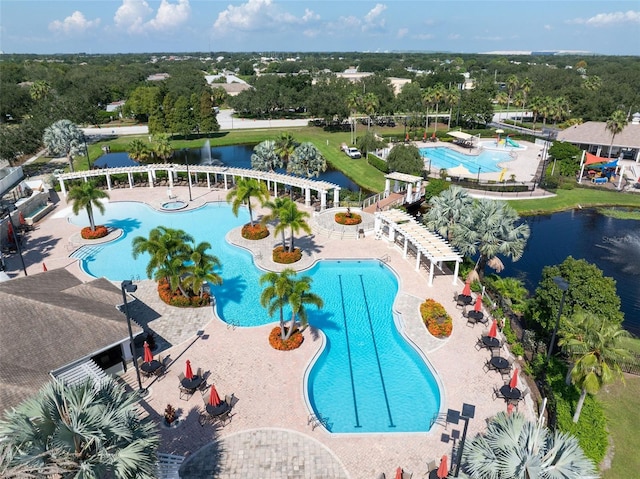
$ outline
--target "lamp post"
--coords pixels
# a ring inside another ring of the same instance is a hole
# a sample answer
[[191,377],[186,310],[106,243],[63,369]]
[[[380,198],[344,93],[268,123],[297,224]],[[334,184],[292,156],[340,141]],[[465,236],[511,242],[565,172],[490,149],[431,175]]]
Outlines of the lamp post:
[[480,179],[481,166],[478,166],[477,181],[479,185]]
[[88,164],[88,169],[91,170],[91,165],[89,156],[88,149],[86,141],[86,137],[83,132],[83,141]]
[[454,472],[454,477],[458,477],[465,443],[469,420],[475,417],[475,405],[463,403],[462,410],[461,412],[453,409],[448,409],[446,419],[447,423],[458,424],[461,419],[465,422],[462,435],[458,448],[457,457],[455,460],[452,456],[452,462],[450,472]]
[[13,235],[14,242],[16,246],[17,251],[20,257],[21,262],[25,276],[28,276],[25,263],[20,243],[16,232],[16,228],[13,222],[9,207],[2,208],[2,213],[7,215],[9,224],[11,228]]
[[140,373],[137,361],[136,349],[132,332],[131,319],[129,314],[127,297],[126,293],[134,293],[137,289],[137,285],[133,284],[131,280],[125,280],[121,282],[121,288],[125,313],[128,329],[131,348],[133,358],[133,362],[135,370],[140,394],[143,394],[145,391],[142,385]]
[[562,291],[562,295],[556,320],[554,328],[548,350],[546,360],[548,364],[554,347],[555,340],[559,326],[559,323],[563,308],[567,291],[569,287],[569,283],[563,278],[559,276],[556,276],[552,278],[554,282]]

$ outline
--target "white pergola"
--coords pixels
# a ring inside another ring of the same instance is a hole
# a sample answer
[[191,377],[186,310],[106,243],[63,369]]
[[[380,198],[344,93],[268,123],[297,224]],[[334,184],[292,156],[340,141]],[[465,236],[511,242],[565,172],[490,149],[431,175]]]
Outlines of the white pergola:
[[334,203],[338,204],[340,186],[329,182],[313,180],[289,175],[270,172],[265,172],[249,169],[217,166],[171,164],[151,164],[149,165],[98,169],[61,174],[57,176],[61,189],[62,194],[66,197],[66,188],[65,181],[82,179],[86,182],[91,178],[105,176],[108,190],[112,190],[111,176],[118,174],[127,174],[129,189],[134,187],[133,173],[146,173],[148,177],[148,187],[153,189],[156,176],[156,172],[160,170],[168,173],[169,188],[173,188],[174,175],[181,172],[187,173],[189,185],[192,186],[192,174],[197,178],[197,174],[206,174],[207,188],[212,189],[212,176],[215,184],[219,176],[224,179],[224,190],[228,189],[227,180],[229,176],[234,182],[236,177],[254,178],[265,182],[275,198],[279,184],[300,188],[305,195],[305,206],[311,206],[311,191],[317,191],[321,202],[321,210],[326,209],[327,193],[333,189]]
[[391,180],[394,180],[394,185],[393,192],[397,192],[401,190],[399,183],[403,183],[407,184],[406,193],[406,200],[405,202],[410,204],[419,200],[422,196],[422,184],[423,178],[421,177],[397,172],[393,172],[385,175],[385,197],[391,193]]
[[461,255],[454,250],[450,244],[437,234],[428,230],[410,215],[400,210],[394,209],[388,211],[376,212],[375,217],[374,229],[377,237],[382,234],[384,226],[388,226],[388,240],[395,244],[396,234],[400,234],[404,238],[403,257],[407,257],[409,243],[413,244],[416,251],[416,260],[415,269],[419,271],[421,256],[424,255],[430,262],[428,286],[433,286],[434,266],[442,267],[442,261],[455,261],[453,284],[456,285],[459,269],[459,265],[463,259]]

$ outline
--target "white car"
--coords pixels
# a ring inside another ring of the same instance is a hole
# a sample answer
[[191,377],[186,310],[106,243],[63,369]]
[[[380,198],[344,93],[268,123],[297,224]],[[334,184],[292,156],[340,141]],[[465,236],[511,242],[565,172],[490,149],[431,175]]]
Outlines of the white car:
[[347,155],[348,156],[353,159],[357,159],[362,157],[361,153],[357,148],[353,147],[347,147],[343,149]]

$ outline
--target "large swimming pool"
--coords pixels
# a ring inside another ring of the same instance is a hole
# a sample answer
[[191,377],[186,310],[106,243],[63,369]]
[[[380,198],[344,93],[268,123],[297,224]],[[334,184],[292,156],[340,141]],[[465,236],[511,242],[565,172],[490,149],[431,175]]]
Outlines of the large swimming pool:
[[[401,335],[395,325],[392,310],[399,284],[391,270],[377,260],[345,260],[341,261],[321,261],[305,273],[313,278],[313,290],[323,298],[325,306],[321,311],[309,307],[308,318],[311,326],[323,331],[326,338],[325,347],[308,371],[304,394],[315,415],[326,419],[330,431],[338,433],[379,432],[424,432],[429,430],[432,417],[439,412],[441,399],[436,379],[422,357]],[[224,237],[229,230],[248,222],[246,209],[236,218],[225,203],[212,203],[195,210],[169,213],[157,211],[141,203],[116,202],[108,204],[104,215],[97,214],[96,222],[123,229],[124,234],[116,241],[102,245],[86,246],[74,253],[88,274],[116,281],[127,279],[143,279],[148,258],[145,254],[134,260],[131,255],[131,241],[136,236],[147,236],[150,230],[159,225],[183,229],[191,234],[197,242],[208,241],[212,246],[213,253],[221,259],[223,284],[211,288],[216,297],[217,314],[224,321],[242,327],[259,326],[277,321],[277,317],[269,318],[259,303],[261,289],[258,278],[264,273],[255,266],[249,253],[226,242]],[[85,226],[88,222],[85,214],[69,219],[74,224]]]
[[431,169],[434,170],[455,168],[461,165],[465,168],[472,174],[494,172],[500,172],[502,167],[498,165],[512,160],[508,152],[482,149],[479,155],[470,155],[464,154],[446,147],[436,147],[434,148],[419,148],[420,156],[431,160]]

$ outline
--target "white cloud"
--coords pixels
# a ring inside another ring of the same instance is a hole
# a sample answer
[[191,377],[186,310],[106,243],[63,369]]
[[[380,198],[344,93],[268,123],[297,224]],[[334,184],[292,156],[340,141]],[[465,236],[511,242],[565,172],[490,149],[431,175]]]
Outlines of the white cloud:
[[[276,30],[283,31],[288,29],[292,26],[301,26],[316,23],[321,17],[310,9],[305,9],[303,17],[297,17],[275,5],[272,0],[249,0],[237,6],[229,5],[226,9],[219,13],[213,27],[215,35],[223,35],[229,32],[252,32],[270,30]],[[308,29],[303,33],[308,36],[314,36],[316,30]]]
[[422,33],[423,34],[418,34],[413,36],[412,38],[419,40],[430,40],[436,37],[435,36],[434,34],[430,34]]
[[191,10],[189,0],[178,0],[178,4],[171,4],[166,0],[162,0],[161,4],[155,17],[146,24],[148,28],[161,31],[173,29],[185,23],[189,18]]
[[630,10],[626,12],[601,13],[587,19],[581,18],[577,18],[569,20],[565,23],[576,24],[583,24],[598,27],[615,26],[624,23],[636,23],[640,24],[640,11],[634,11]]
[[503,41],[504,39],[504,37],[498,36],[475,36],[474,38],[478,40],[491,41]]
[[549,31],[553,29],[551,25],[550,24],[546,24],[545,26],[544,24],[544,29],[548,31]]
[[461,38],[461,35],[459,34],[449,34],[448,37],[448,39],[453,40],[457,40]]
[[376,4],[376,6],[369,11],[364,17],[364,21],[362,27],[362,31],[370,31],[375,30],[380,32],[384,29],[386,21],[385,19],[381,17],[382,13],[387,9],[387,6],[383,4]]
[[409,30],[408,28],[400,28],[397,33],[397,38],[404,38],[408,34]]
[[119,28],[125,29],[132,33],[139,33],[143,28],[144,21],[152,15],[153,11],[145,0],[122,0],[122,4],[115,13],[114,20],[115,25]]
[[57,20],[50,23],[49,26],[49,30],[56,33],[73,34],[82,33],[92,28],[97,27],[100,23],[100,19],[98,18],[94,20],[87,20],[83,13],[79,11],[75,11],[72,15],[67,17],[61,21]]

